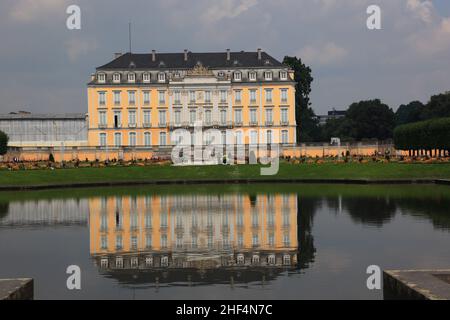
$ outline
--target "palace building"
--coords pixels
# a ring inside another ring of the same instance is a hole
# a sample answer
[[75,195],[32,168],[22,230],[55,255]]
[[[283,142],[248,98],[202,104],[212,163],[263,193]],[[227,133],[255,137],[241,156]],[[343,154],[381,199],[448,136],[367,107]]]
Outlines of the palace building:
[[219,144],[225,144],[225,130],[234,132],[235,141],[230,143],[242,145],[265,143],[280,143],[285,146],[294,145],[296,140],[295,105],[295,85],[292,72],[289,68],[259,49],[255,52],[222,52],[194,53],[186,50],[180,53],[163,53],[137,54],[131,53],[117,54],[114,60],[97,68],[88,86],[88,111],[89,119],[88,142],[89,146],[113,148],[132,148],[145,153],[147,149],[171,147],[175,144],[172,134],[178,127],[192,131],[195,124],[200,124],[204,131],[211,127],[220,130],[223,135]]

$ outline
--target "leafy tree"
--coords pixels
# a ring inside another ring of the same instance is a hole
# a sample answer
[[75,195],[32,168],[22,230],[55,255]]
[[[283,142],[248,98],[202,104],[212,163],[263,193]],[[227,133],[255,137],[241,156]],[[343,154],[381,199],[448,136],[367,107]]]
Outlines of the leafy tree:
[[432,96],[427,104],[423,113],[423,119],[426,119],[442,117],[450,117],[450,92],[445,93]]
[[311,68],[305,65],[300,58],[285,56],[282,62],[294,70],[294,79],[296,83],[295,87],[296,91],[295,95],[296,107],[295,105],[296,112],[297,134],[297,142],[305,142],[320,139],[320,129],[314,112],[310,106],[311,105],[309,96],[311,92],[311,84],[313,80]]
[[394,126],[394,111],[378,99],[373,100],[369,100],[357,102],[352,104],[347,111],[346,117],[348,129],[350,129],[349,136],[356,140],[369,139],[373,139],[384,140],[392,137]]
[[7,147],[9,139],[9,138],[6,133],[5,133],[2,131],[0,131],[0,155],[3,155],[7,153]]
[[419,121],[423,120],[424,114],[424,109],[425,107],[423,103],[419,101],[413,101],[406,105],[401,105],[398,109],[395,114],[395,124],[396,126],[400,125]]

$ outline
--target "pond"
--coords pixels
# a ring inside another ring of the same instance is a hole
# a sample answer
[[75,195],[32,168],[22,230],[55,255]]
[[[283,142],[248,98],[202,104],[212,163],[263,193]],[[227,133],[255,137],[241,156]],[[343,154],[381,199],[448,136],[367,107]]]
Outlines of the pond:
[[[409,269],[448,268],[450,263],[450,187],[427,185],[302,185],[266,185],[241,185],[165,186],[39,191],[0,194],[0,278],[25,277],[35,278],[35,299],[317,299],[383,299],[382,290],[369,290],[366,285],[368,265],[377,265],[382,269]],[[75,264],[81,268],[81,290],[68,290],[66,268]]]

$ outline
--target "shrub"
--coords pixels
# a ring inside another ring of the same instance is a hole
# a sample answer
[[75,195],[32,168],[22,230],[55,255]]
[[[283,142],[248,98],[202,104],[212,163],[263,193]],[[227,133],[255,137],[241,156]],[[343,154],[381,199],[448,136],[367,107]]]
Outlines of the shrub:
[[52,153],[50,153],[49,156],[49,162],[55,162],[55,161],[54,157]]
[[9,139],[8,135],[2,131],[0,131],[0,155],[3,155],[7,153],[7,147]]

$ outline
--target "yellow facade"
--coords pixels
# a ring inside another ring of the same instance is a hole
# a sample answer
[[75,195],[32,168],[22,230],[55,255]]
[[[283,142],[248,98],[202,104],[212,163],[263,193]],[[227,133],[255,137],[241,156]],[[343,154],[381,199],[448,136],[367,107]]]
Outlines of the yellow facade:
[[[297,198],[295,194],[275,195],[260,194],[253,196],[237,194],[226,195],[179,195],[161,196],[157,195],[93,198],[89,200],[90,251],[93,256],[101,260],[102,266],[109,269],[134,268],[129,264],[132,258],[138,263],[133,267],[153,267],[153,261],[166,257],[169,268],[176,257],[184,259],[185,266],[193,267],[196,263],[190,264],[190,256],[201,254],[195,261],[212,259],[216,257],[226,257],[226,265],[295,265],[297,261]],[[152,265],[147,262],[151,257]]]

